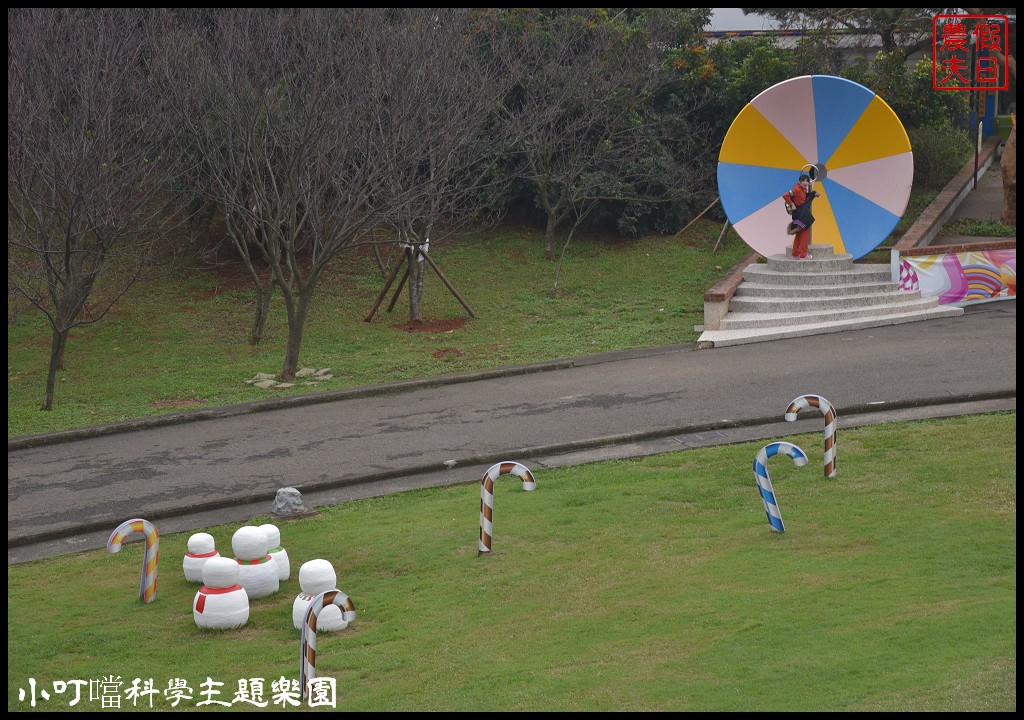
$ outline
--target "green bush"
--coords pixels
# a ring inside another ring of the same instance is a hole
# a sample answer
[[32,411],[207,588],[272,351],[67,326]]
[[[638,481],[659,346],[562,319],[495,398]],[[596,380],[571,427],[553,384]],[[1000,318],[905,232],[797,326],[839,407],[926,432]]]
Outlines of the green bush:
[[910,128],[908,132],[914,157],[914,186],[940,189],[949,182],[971,157],[974,151],[974,146],[969,135],[964,131],[944,122],[916,128]]

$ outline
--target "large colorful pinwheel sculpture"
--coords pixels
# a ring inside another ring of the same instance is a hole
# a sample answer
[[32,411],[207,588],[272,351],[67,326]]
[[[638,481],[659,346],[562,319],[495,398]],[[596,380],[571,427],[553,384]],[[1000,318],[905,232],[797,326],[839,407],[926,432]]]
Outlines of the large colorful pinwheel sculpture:
[[850,253],[857,260],[878,246],[896,226],[909,200],[913,176],[913,157],[907,133],[891,108],[877,95],[858,83],[833,76],[814,75],[794,78],[775,85],[756,96],[737,116],[723,141],[718,168],[719,193],[728,218],[741,238],[753,249],[765,256],[783,253],[791,240],[784,231],[789,220],[781,196],[793,187],[801,171],[810,173],[820,197],[813,202],[812,244],[833,245],[835,254]]

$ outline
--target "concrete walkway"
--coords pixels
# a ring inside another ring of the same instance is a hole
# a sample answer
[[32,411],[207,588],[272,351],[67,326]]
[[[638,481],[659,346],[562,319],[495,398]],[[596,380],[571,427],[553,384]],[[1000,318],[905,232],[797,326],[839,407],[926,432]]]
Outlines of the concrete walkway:
[[[960,204],[953,213],[951,221],[964,219],[999,222],[1002,214],[1003,206],[1003,189],[1002,178],[999,166],[994,162],[978,180],[977,185]],[[949,235],[943,234],[934,239],[931,244],[936,246],[955,245],[974,245],[1005,241],[1012,238],[1000,236],[966,235]]]
[[[966,219],[999,221],[1003,210],[1003,186],[998,157],[979,177],[976,185],[971,181],[972,188],[969,193],[953,212],[951,220]],[[962,236],[942,236],[931,244],[958,244],[949,238]]]

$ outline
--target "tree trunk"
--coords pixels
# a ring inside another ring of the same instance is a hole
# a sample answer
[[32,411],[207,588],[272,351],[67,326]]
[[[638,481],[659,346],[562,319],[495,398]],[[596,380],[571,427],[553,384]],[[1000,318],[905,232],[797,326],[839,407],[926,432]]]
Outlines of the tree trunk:
[[[91,294],[96,274],[92,274],[91,279],[87,277],[81,280],[80,284],[69,284],[66,298],[64,303],[59,303],[57,310],[58,326],[63,328],[62,337],[56,350],[56,357],[51,359],[57,370],[65,370],[64,361],[67,340],[71,328],[85,311],[86,300]],[[70,287],[77,287],[77,291],[71,292]]]
[[1000,166],[1004,196],[1004,207],[1001,217],[1002,224],[1010,226],[1016,226],[1016,127],[1014,123],[1004,148]]
[[257,284],[255,287],[256,297],[256,304],[250,336],[250,345],[257,346],[262,339],[265,329],[266,322],[270,312],[270,306],[273,293],[273,284],[265,288],[261,285]]
[[[243,263],[252,282],[256,297],[253,319],[250,332],[249,345],[256,346],[262,340],[268,315],[274,287],[272,280],[265,285],[253,261],[251,247],[260,245],[262,232],[254,219],[236,216],[231,212],[227,212],[226,219],[229,237]],[[250,199],[253,212],[258,208],[254,200]]]
[[57,371],[62,364],[64,353],[69,330],[58,331],[54,330],[52,334],[50,360],[48,370],[44,400],[41,409],[48,411],[52,409],[55,391],[55,384]]
[[550,212],[547,215],[545,235],[545,259],[551,261],[555,259],[553,248],[554,242],[554,238],[558,223],[554,213]]
[[409,291],[409,323],[422,322],[421,309],[421,298],[424,281],[424,262],[420,257],[416,246],[409,248],[409,277],[408,281]]
[[56,357],[50,359],[54,364],[55,370],[65,370],[64,361],[68,331],[67,330],[64,334],[59,346]]
[[301,289],[294,310],[290,310],[288,320],[288,338],[285,356],[281,374],[283,381],[289,381],[293,380],[298,369],[299,358],[305,324],[312,299],[315,282],[311,281],[307,287]]

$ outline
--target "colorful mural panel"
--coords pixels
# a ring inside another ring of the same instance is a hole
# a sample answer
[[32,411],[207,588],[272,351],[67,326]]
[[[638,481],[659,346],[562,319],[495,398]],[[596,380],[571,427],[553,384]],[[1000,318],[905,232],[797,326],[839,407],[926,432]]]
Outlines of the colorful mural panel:
[[1016,249],[1008,249],[935,255],[900,257],[899,278],[901,289],[909,291],[920,290],[922,297],[938,296],[941,304],[979,301],[1002,297],[1016,297]]

